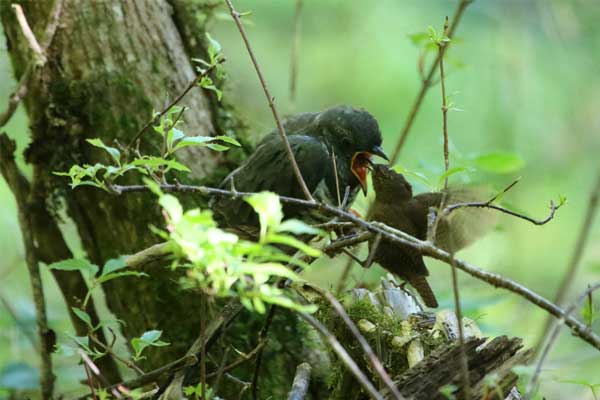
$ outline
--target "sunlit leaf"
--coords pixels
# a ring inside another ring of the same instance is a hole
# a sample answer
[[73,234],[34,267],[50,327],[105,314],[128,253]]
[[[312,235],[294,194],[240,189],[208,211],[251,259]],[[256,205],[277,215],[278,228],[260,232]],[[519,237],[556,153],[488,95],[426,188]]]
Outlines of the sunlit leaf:
[[515,172],[522,168],[525,164],[524,160],[517,154],[508,152],[495,152],[487,154],[476,157],[473,161],[476,166],[481,169],[492,173],[505,174]]
[[105,150],[112,157],[114,161],[118,164],[120,163],[120,152],[116,148],[105,145],[102,141],[102,140],[98,138],[93,138],[95,139],[86,139],[87,142],[94,146]]
[[95,265],[84,259],[79,259],[74,258],[70,259],[64,260],[47,265],[49,269],[63,270],[68,271],[73,271],[78,270],[85,274],[89,277],[93,277],[98,271],[98,266]]
[[89,326],[87,327],[93,328],[92,322],[91,318],[88,313],[83,310],[76,307],[71,307],[72,310],[75,315],[81,320]]

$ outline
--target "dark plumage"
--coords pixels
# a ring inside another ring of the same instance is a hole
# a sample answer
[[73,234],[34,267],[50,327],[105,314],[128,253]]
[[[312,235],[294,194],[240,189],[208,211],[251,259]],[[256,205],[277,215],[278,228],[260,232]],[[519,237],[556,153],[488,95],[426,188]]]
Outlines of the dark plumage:
[[[385,157],[381,145],[382,139],[377,122],[372,115],[365,111],[347,106],[337,106],[318,113],[303,113],[286,120],[284,124],[291,147],[308,188],[317,200],[336,205],[338,197],[333,164],[333,154],[335,158],[341,197],[343,197],[346,186],[350,187],[350,203],[361,186],[366,190],[367,159],[373,154]],[[247,159],[222,182],[221,187],[227,189],[234,188],[238,191],[256,192],[267,190],[281,195],[299,198],[304,197],[291,167],[282,141],[277,132],[273,131],[261,141],[252,155]],[[249,205],[242,200],[221,197],[213,199],[211,206],[221,224],[228,227],[256,226],[258,222],[255,214]],[[304,210],[284,203],[283,210],[286,218],[300,216]]]
[[[372,176],[376,198],[371,219],[385,223],[390,226],[403,231],[421,240],[425,240],[427,235],[427,217],[430,207],[438,208],[442,198],[442,192],[423,193],[413,197],[412,188],[402,174],[397,173],[385,165],[375,164],[373,168]],[[429,274],[421,254],[411,247],[382,240],[373,259],[383,267],[406,281],[415,288],[428,307],[438,307],[437,300],[426,279]],[[453,212],[447,217],[439,221],[436,237],[436,245],[448,251],[457,251],[467,246],[483,234],[492,224],[490,219],[493,215],[487,210],[470,208],[462,208]],[[447,205],[470,201],[474,201],[481,196],[481,192],[465,189],[448,189]],[[368,248],[372,249],[374,240],[370,240]]]

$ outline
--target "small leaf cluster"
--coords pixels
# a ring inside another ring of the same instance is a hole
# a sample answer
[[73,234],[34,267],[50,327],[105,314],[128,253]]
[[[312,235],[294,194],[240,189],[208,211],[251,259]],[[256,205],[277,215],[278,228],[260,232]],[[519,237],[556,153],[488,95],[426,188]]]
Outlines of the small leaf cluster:
[[[158,123],[152,127],[154,132],[161,136],[163,147],[161,156],[143,155],[138,152],[133,160],[129,162],[123,162],[124,156],[119,149],[106,145],[100,138],[87,139],[88,143],[105,151],[108,155],[111,163],[107,165],[99,163],[93,164],[74,165],[66,172],[54,172],[55,175],[69,177],[71,181],[70,186],[74,188],[81,186],[92,186],[108,191],[118,178],[130,171],[135,171],[149,177],[158,182],[164,182],[165,177],[170,171],[190,172],[189,168],[175,159],[175,153],[182,148],[193,146],[200,147],[206,147],[214,151],[228,151],[229,147],[219,143],[240,147],[240,143],[233,138],[224,135],[216,136],[186,136],[180,128],[182,114],[186,111],[186,107],[174,106],[158,119]],[[153,117],[157,118],[159,114],[155,113]]]
[[196,58],[191,60],[199,64],[196,68],[201,77],[198,83],[199,86],[206,90],[213,91],[216,95],[218,100],[221,101],[222,97],[222,91],[218,89],[213,80],[208,74],[209,71],[214,70],[216,78],[221,81],[225,76],[225,71],[222,64],[225,58],[222,52],[222,48],[219,42],[212,38],[208,32],[206,33],[207,43],[207,52],[209,57],[208,61]]
[[298,275],[282,263],[306,266],[303,262],[288,255],[274,245],[283,245],[300,250],[306,255],[314,257],[319,256],[320,252],[292,236],[292,234],[318,234],[318,231],[298,220],[283,221],[283,215],[278,196],[274,193],[264,192],[252,195],[246,199],[258,214],[260,222],[260,238],[258,243],[242,239],[235,234],[220,229],[214,220],[211,211],[198,209],[184,211],[176,196],[162,193],[158,185],[147,181],[152,190],[159,195],[159,203],[167,215],[167,230],[157,231],[163,238],[175,244],[178,261],[176,267],[187,269],[187,277],[184,282],[185,286],[199,287],[210,295],[221,297],[237,297],[248,310],[264,313],[266,309],[265,302],[300,311],[311,312],[316,309],[312,306],[302,305],[294,300],[273,281],[279,279],[299,280]]

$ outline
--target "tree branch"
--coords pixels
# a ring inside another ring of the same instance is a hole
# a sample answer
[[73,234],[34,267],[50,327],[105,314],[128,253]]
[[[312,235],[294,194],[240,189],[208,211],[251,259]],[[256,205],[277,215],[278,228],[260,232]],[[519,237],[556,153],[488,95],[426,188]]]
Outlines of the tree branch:
[[[329,205],[285,196],[279,196],[282,202],[305,207],[309,209],[316,209],[324,213],[337,216],[342,220],[353,222],[357,226],[375,234],[381,233],[382,238],[398,244],[407,245],[419,251],[420,253],[439,260],[451,265],[453,258],[450,254],[427,241],[423,241],[394,228],[378,222],[368,222],[363,220],[351,213]],[[500,287],[515,293],[548,312],[556,318],[561,318],[564,312],[560,307],[520,284],[496,274],[488,272],[459,259],[455,259],[457,267],[472,276],[487,282],[496,287]],[[185,192],[200,193],[206,195],[212,195],[229,196],[235,198],[242,198],[254,194],[249,192],[236,192],[202,186],[162,184],[161,189],[166,192]],[[565,324],[570,327],[573,333],[600,350],[600,337],[575,318],[568,316]],[[147,191],[147,187],[143,185],[136,185],[128,186],[114,185],[109,188],[116,194]]]
[[[400,133],[399,141],[396,144],[390,160],[391,166],[397,162],[401,150],[411,129],[423,101],[428,90],[431,85],[433,78],[440,61],[448,47],[447,45],[442,54],[438,53],[436,58],[430,68],[425,79],[423,81],[419,92],[412,106],[407,119]],[[449,28],[447,37],[452,38],[457,28],[463,14],[466,8],[473,0],[461,0],[456,10]]]
[[[449,45],[450,41],[445,41],[449,33],[448,17],[445,17],[443,36],[438,43],[438,53],[442,101],[443,131],[443,149],[445,176],[442,197],[434,223],[433,231],[433,238],[431,238],[431,242],[435,243],[435,237],[437,233],[438,224],[443,214],[440,210],[444,210],[446,206],[448,187],[449,153],[448,120],[448,111],[444,65],[444,56],[446,47]],[[463,393],[466,400],[471,400],[471,387],[469,375],[468,359],[466,354],[464,329],[462,321],[463,315],[460,300],[460,295],[457,276],[454,251],[450,251],[451,263],[451,277],[455,310],[456,316],[458,323],[458,332],[461,375],[461,379],[463,387]],[[451,246],[452,250],[455,247]]]
[[274,103],[274,99],[271,95],[252,49],[250,43],[240,19],[240,14],[235,10],[231,0],[226,0],[230,13],[236,24],[241,35],[259,79],[277,126],[279,134],[284,144],[288,158],[292,167],[293,171],[305,197],[309,201],[314,202],[311,194],[303,178],[286,135],[285,129],[282,123]]
[[383,396],[382,396],[368,379],[337,339],[327,328],[311,315],[304,313],[299,313],[300,316],[308,323],[316,329],[319,333],[330,345],[335,353],[337,354],[341,361],[355,377],[371,398],[378,400],[384,400]]
[[341,318],[352,334],[357,340],[362,348],[375,372],[381,379],[396,400],[404,400],[404,397],[402,396],[386,371],[383,365],[374,352],[368,342],[364,337],[336,298],[329,291],[324,291],[324,296],[332,306],[334,310]]
[[571,314],[581,303],[582,301],[594,291],[600,288],[600,283],[597,283],[589,287],[564,311],[565,316],[557,320],[553,329],[539,359],[533,376],[527,387],[527,391],[524,399],[527,400],[534,394],[535,387],[540,374],[542,366],[559,334],[561,326],[565,323],[565,318]]
[[304,400],[307,393],[310,382],[311,370],[311,365],[305,362],[297,366],[295,375],[292,386],[287,398],[289,400]]
[[19,24],[30,46],[36,55],[36,60],[29,63],[20,79],[16,89],[9,97],[8,105],[6,110],[0,114],[0,127],[4,127],[13,116],[20,102],[26,95],[28,90],[28,86],[36,68],[44,65],[46,61],[46,53],[53,39],[58,26],[62,9],[62,4],[63,0],[55,0],[54,6],[50,14],[50,20],[47,24],[41,46],[38,42],[30,29],[22,9],[20,5],[13,5],[16,13]]
[[18,211],[18,218],[25,250],[26,264],[29,272],[33,298],[36,314],[37,333],[41,344],[40,349],[41,364],[40,371],[40,382],[42,399],[51,400],[53,395],[55,376],[52,370],[52,359],[51,354],[56,343],[56,335],[49,327],[47,318],[43,287],[32,227],[32,217],[28,210],[30,204],[27,183],[16,168],[14,161],[14,146],[4,133],[0,138],[0,171],[10,186],[17,201]]
[[[566,295],[570,288],[577,273],[578,267],[590,234],[591,227],[597,211],[598,205],[598,200],[600,196],[600,171],[599,169],[594,186],[591,191],[589,197],[588,205],[574,249],[566,271],[554,299],[554,303],[560,306],[563,302]],[[549,317],[545,322],[542,332],[535,346],[535,355],[539,355],[538,354],[551,329],[552,321]]]
[[[127,145],[127,148],[131,148],[135,143],[143,134],[148,128],[152,126],[157,124],[164,115],[181,101],[189,91],[197,85],[201,80],[212,72],[216,68],[217,64],[214,64],[209,66],[199,74],[192,80],[189,83],[179,95],[166,106],[163,110],[158,113],[141,128]],[[218,60],[218,64],[223,63],[225,59]]]

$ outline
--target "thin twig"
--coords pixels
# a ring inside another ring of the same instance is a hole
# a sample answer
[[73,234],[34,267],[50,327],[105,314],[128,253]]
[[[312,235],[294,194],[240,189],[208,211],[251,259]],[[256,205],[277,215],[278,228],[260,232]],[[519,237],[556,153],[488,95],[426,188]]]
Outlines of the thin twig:
[[[450,254],[429,242],[420,240],[404,232],[378,222],[367,222],[351,213],[323,203],[319,203],[280,195],[280,201],[304,207],[308,209],[315,209],[324,213],[340,217],[340,219],[353,222],[355,225],[375,234],[382,233],[382,238],[391,242],[409,246],[415,249],[420,253],[451,265],[452,259]],[[563,310],[559,307],[521,284],[496,274],[485,271],[462,260],[456,259],[456,267],[476,278],[487,282],[494,286],[506,289],[522,297],[559,319],[563,314]],[[250,192],[237,192],[202,186],[162,184],[160,189],[166,192],[187,192],[240,198],[254,194]],[[565,324],[571,328],[573,333],[596,348],[600,349],[600,337],[593,332],[589,328],[573,317],[567,317]],[[143,192],[149,189],[143,185],[134,185],[130,186],[114,185],[109,187],[114,193],[119,194],[130,192]]]
[[149,127],[157,124],[164,115],[168,112],[182,100],[188,92],[198,84],[202,79],[210,74],[212,70],[216,68],[218,64],[222,63],[226,60],[223,58],[220,58],[216,63],[209,66],[194,78],[189,83],[180,94],[165,107],[162,111],[158,113],[141,128],[132,139],[127,146],[128,149],[132,147],[136,142]]
[[[574,247],[569,263],[554,299],[554,303],[560,306],[563,302],[567,293],[568,292],[577,273],[579,264],[589,237],[591,227],[596,215],[598,206],[598,200],[600,196],[600,171],[598,171],[595,184],[590,193],[588,204],[577,240]],[[546,339],[547,335],[551,331],[552,319],[548,318],[545,323],[542,333],[535,346],[534,354],[537,355]]]
[[[261,346],[258,350],[253,374],[252,385],[252,396],[253,400],[258,400],[259,380],[260,372],[262,361],[263,352],[265,346]],[[272,324],[275,315],[277,311],[278,307],[273,304],[270,308],[264,324],[258,335],[259,343],[266,342],[269,330]]]
[[37,59],[38,64],[45,64],[47,60],[43,50],[34,34],[29,25],[22,8],[20,4],[11,4],[14,10],[19,24],[23,34],[28,42],[29,46]]
[[553,219],[556,211],[562,206],[562,204],[556,205],[552,200],[550,203],[550,211],[549,215],[545,218],[540,220],[535,219],[525,215],[505,208],[500,206],[495,205],[488,202],[475,202],[459,203],[453,204],[445,208],[442,212],[442,216],[447,216],[451,212],[457,209],[466,207],[483,208],[487,208],[499,211],[506,214],[513,216],[517,218],[523,219],[533,224],[538,225],[543,225],[547,223]]
[[[31,215],[27,210],[30,199],[29,197],[18,199],[18,218],[25,251],[26,264],[29,272],[33,298],[36,314],[37,333],[40,341],[41,347],[40,355],[41,359],[40,376],[40,382],[42,399],[52,399],[54,386],[55,376],[52,370],[52,359],[51,354],[54,347],[56,338],[54,332],[49,328],[46,310],[46,305],[44,295],[43,285],[40,272],[34,237]],[[0,165],[3,175],[5,175],[4,165]],[[25,197],[15,192],[15,196]]]
[[206,316],[207,318],[206,296],[202,294],[200,300],[201,306],[201,311],[202,313],[200,321],[200,340],[202,343],[200,353],[200,380],[202,389],[201,396],[201,400],[206,400],[206,393],[207,389],[206,384],[206,342],[205,338],[206,334]]
[[[443,149],[445,176],[444,183],[444,188],[438,212],[434,222],[432,243],[435,243],[438,224],[443,215],[441,211],[445,209],[447,200],[448,184],[449,158],[448,113],[444,64],[444,55],[446,47],[451,42],[444,40],[448,37],[449,29],[449,23],[447,15],[444,24],[443,36],[442,40],[438,43],[438,50],[440,81],[442,101],[443,131]],[[458,326],[460,353],[461,381],[463,386],[462,391],[466,400],[471,400],[471,391],[469,373],[468,360],[465,348],[465,341],[462,310],[460,300],[460,295],[457,276],[454,251],[450,251],[451,263],[451,277],[455,310]],[[454,249],[454,245],[450,248]]]
[[[14,114],[20,102],[27,94],[29,83],[37,68],[42,66],[46,59],[46,53],[51,44],[58,26],[62,9],[63,0],[56,0],[50,14],[50,19],[45,30],[41,45],[38,45],[40,52],[34,51],[35,54],[41,54],[42,57],[36,56],[36,60],[32,60],[27,66],[23,74],[20,79],[16,89],[9,97],[8,105],[6,110],[0,114],[0,127],[5,126]],[[20,6],[16,5],[15,10],[19,16],[18,10],[22,11]],[[23,31],[25,36],[28,37],[24,29]],[[26,26],[28,26],[25,19]],[[35,36],[33,36],[36,43]]]
[[296,97],[297,77],[298,73],[298,58],[300,43],[301,14],[302,6],[302,0],[296,0],[294,16],[294,20],[291,49],[290,66],[290,97],[291,101],[294,101]]
[[[561,326],[565,323],[565,319],[564,317],[557,320],[553,329],[539,359],[534,373],[528,385],[526,394],[524,398],[526,400],[530,399],[534,391],[543,365],[552,347],[559,335]],[[600,283],[597,283],[592,286],[589,286],[564,312],[566,316],[570,315],[579,305],[585,298],[591,295],[593,291],[600,289]]]
[[134,370],[140,375],[144,375],[144,371],[131,361],[124,358],[120,356],[115,352],[113,351],[112,346],[107,345],[100,340],[93,334],[89,334],[88,337],[101,348],[117,360],[124,364],[129,368]]
[[359,343],[367,357],[373,369],[393,395],[396,400],[403,400],[404,398],[400,393],[388,374],[383,365],[372,349],[368,342],[364,337],[336,298],[329,291],[324,291],[324,296],[330,303],[335,311],[342,319],[345,324]]
[[373,244],[369,252],[369,254],[364,264],[363,265],[364,268],[369,268],[372,264],[377,251],[381,241],[381,234],[377,234],[373,242]]
[[227,365],[222,367],[222,369],[207,374],[206,377],[211,378],[219,375],[220,374],[224,374],[232,370],[245,363],[253,358],[263,349],[267,342],[268,341],[264,340],[260,342],[256,347],[246,354],[241,355],[241,358]]
[[293,171],[305,197],[309,201],[314,202],[313,198],[303,178],[286,135],[285,129],[282,123],[275,105],[273,96],[272,97],[252,49],[250,43],[240,19],[240,14],[235,10],[231,0],[226,0],[230,13],[236,24],[240,33],[257,74],[271,110],[277,126],[279,134],[284,144],[288,158],[292,167]]
[[[132,389],[154,382],[160,377],[168,373],[181,372],[182,369],[198,364],[200,353],[200,347],[202,343],[198,338],[183,357],[164,365],[141,376],[109,386],[105,389],[109,390],[120,387],[125,387]],[[224,306],[219,315],[211,320],[206,330],[204,341],[207,351],[226,325],[227,326],[238,315],[243,306],[236,300],[232,300]],[[79,400],[87,399],[88,395],[83,395]]]
[[[399,139],[395,146],[394,150],[392,154],[390,164],[394,165],[397,161],[401,150],[412,127],[422,103],[428,90],[430,87],[437,68],[443,54],[438,53],[436,58],[430,68],[425,79],[423,81],[419,92],[409,112],[408,117],[400,133]],[[461,0],[456,10],[449,28],[447,36],[448,38],[452,38],[455,32],[463,14],[466,8],[473,0]],[[447,51],[447,46],[445,46],[444,52]]]
[[311,370],[311,365],[305,362],[297,366],[295,375],[292,386],[287,398],[289,400],[304,400],[307,393],[310,382]]
[[337,354],[341,361],[355,377],[371,398],[378,400],[384,400],[383,396],[380,394],[367,377],[360,369],[356,363],[333,334],[322,324],[311,315],[304,313],[299,313],[300,316],[308,323],[316,329],[319,333],[330,345],[335,353]]

